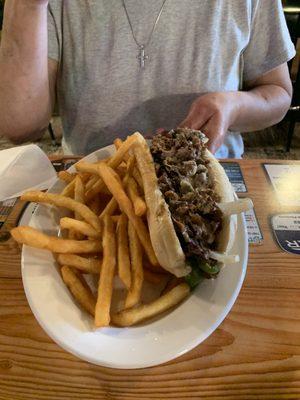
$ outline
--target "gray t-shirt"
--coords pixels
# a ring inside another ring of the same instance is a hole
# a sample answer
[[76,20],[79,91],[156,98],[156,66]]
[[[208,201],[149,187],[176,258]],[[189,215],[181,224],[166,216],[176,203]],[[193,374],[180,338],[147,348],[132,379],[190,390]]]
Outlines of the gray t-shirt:
[[[57,88],[58,102],[64,130],[64,140],[70,151],[76,154],[85,154],[112,143],[115,137],[125,138],[129,134],[137,130],[146,135],[152,135],[158,127],[169,129],[177,126],[185,117],[193,101],[203,93],[217,91],[234,91],[242,88],[245,81],[254,79],[292,58],[295,53],[286,25],[280,0],[167,0],[159,21],[146,51],[149,58],[144,69],[140,68],[137,49],[121,0],[50,0],[48,18],[49,44],[49,58],[59,61]],[[139,43],[146,43],[163,0],[125,0],[136,38]],[[228,132],[225,142],[216,155],[220,157],[241,157],[243,153],[243,143],[240,134]]]

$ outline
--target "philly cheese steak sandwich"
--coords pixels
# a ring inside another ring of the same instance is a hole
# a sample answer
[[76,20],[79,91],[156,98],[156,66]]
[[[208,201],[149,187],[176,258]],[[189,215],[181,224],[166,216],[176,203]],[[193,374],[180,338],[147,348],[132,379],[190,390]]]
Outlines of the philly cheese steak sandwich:
[[234,242],[237,223],[236,214],[247,210],[252,207],[252,202],[248,199],[237,200],[231,185],[222,167],[213,155],[208,151],[206,144],[208,140],[202,132],[185,128],[179,128],[169,131],[165,131],[154,136],[150,148],[141,134],[138,138],[138,142],[134,149],[135,156],[142,176],[148,212],[147,216],[152,244],[158,260],[162,267],[178,277],[184,277],[192,288],[196,286],[202,279],[216,277],[223,263],[238,262],[238,256],[228,254]]

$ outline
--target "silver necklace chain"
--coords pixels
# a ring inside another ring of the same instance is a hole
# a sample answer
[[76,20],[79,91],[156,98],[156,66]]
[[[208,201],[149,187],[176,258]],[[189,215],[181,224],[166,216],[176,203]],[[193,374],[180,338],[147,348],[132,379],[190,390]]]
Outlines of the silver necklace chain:
[[132,36],[139,50],[139,53],[137,57],[139,61],[141,69],[145,67],[145,61],[150,57],[144,53],[146,48],[149,44],[152,38],[153,34],[161,16],[165,4],[167,0],[164,0],[155,21],[147,41],[143,44],[138,42],[134,33],[132,24],[126,7],[125,0],[122,0],[124,10],[131,30]]

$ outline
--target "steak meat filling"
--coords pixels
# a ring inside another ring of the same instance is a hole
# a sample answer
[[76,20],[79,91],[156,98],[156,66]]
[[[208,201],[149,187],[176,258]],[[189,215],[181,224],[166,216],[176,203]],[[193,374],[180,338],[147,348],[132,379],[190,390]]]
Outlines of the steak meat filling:
[[205,137],[201,132],[188,129],[176,129],[169,132],[165,131],[154,136],[150,150],[154,160],[159,187],[168,205],[177,235],[187,259],[195,257],[200,258],[204,261],[209,261],[209,250],[216,248],[216,237],[221,228],[222,220],[222,214],[216,203],[220,200],[213,187],[213,183],[209,176],[207,167],[209,162],[204,156],[205,148]]

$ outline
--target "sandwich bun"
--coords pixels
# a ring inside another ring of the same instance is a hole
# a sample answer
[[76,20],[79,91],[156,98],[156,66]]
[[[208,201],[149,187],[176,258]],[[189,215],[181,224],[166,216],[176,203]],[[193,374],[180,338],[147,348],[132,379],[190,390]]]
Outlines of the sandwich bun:
[[[161,266],[168,271],[178,277],[182,277],[188,275],[191,271],[191,267],[186,263],[186,258],[176,233],[168,206],[159,187],[152,155],[149,147],[142,134],[136,133],[137,140],[133,151],[142,177],[146,204],[147,204],[147,217],[151,240],[154,251]],[[235,201],[235,195],[232,187],[224,170],[215,157],[206,149],[205,156],[209,162],[208,167],[208,173],[213,180],[214,184],[214,188],[223,203]],[[222,228],[217,237],[217,252],[227,253],[231,248],[233,244],[235,236],[237,224],[237,219],[236,215],[223,216]]]

